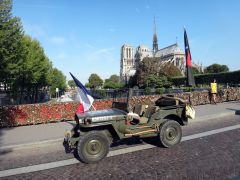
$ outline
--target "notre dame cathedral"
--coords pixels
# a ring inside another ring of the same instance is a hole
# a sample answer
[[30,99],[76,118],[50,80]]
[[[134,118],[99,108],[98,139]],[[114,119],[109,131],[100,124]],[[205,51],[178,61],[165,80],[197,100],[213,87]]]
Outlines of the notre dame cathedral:
[[[122,83],[126,83],[128,82],[130,77],[134,75],[138,66],[139,63],[146,57],[160,57],[162,64],[164,64],[168,62],[172,62],[184,75],[185,69],[185,54],[183,50],[178,46],[178,43],[176,43],[161,49],[158,48],[158,41],[156,32],[156,28],[155,19],[154,22],[154,27],[153,42],[153,46],[151,51],[147,46],[141,45],[139,45],[136,49],[132,46],[127,44],[125,44],[121,47],[120,74],[120,79]],[[198,65],[193,62],[192,63],[193,67],[195,67],[200,71],[198,72],[203,72],[204,69],[202,65]]]

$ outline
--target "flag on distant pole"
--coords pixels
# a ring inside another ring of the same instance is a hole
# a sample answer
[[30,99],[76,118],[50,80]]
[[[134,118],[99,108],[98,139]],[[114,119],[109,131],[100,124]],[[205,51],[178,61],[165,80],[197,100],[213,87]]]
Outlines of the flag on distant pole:
[[189,46],[187,34],[185,28],[184,29],[184,37],[185,51],[186,63],[187,79],[187,86],[195,86],[195,80],[193,74],[192,66],[191,61],[191,57],[190,48]]
[[78,108],[76,113],[82,113],[89,110],[91,107],[94,101],[94,99],[90,94],[88,91],[80,81],[70,73],[70,74],[75,82],[77,86],[80,100],[80,104]]

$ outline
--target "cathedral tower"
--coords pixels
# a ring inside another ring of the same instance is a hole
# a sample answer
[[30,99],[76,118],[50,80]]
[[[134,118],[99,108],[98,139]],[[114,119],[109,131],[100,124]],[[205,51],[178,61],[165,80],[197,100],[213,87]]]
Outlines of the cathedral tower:
[[121,82],[125,83],[128,82],[128,81],[130,77],[130,72],[134,67],[135,63],[134,58],[134,50],[132,46],[130,45],[126,45],[126,44],[122,46],[121,50],[121,54],[120,69],[120,76]]

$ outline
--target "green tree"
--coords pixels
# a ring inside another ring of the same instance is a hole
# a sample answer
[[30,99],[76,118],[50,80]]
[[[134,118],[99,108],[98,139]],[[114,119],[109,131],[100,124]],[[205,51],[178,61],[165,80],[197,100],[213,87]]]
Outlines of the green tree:
[[193,73],[193,74],[197,75],[195,74],[201,74],[197,68],[196,67],[192,67]]
[[156,93],[161,95],[165,92],[165,88],[157,88],[156,91]]
[[97,88],[101,87],[103,85],[103,81],[98,75],[93,73],[93,74],[90,75],[89,80],[88,78],[90,88],[96,89]]
[[168,77],[162,75],[158,76],[152,75],[150,75],[146,78],[145,83],[145,87],[157,88],[161,88],[165,87],[168,88],[170,87],[172,83],[169,81]]
[[105,81],[104,86],[105,89],[117,89],[118,88],[118,84],[111,81]]
[[90,88],[90,84],[89,83],[85,83],[85,86],[86,88]]
[[120,83],[115,83],[111,81],[108,81],[104,83],[104,88],[107,89],[117,89],[125,87],[124,86],[124,84]]
[[217,63],[213,64],[209,66],[205,69],[205,73],[216,73],[225,72],[229,72],[229,69],[227,65],[225,65],[215,64]]
[[68,85],[72,88],[76,87],[76,84],[74,80],[69,80],[68,83]]
[[159,71],[160,64],[159,66],[160,60],[160,58],[152,58],[146,57],[148,58],[144,58],[142,62],[139,65],[134,76],[131,78],[129,83],[131,87],[132,86],[138,85],[139,87],[143,87],[146,83],[145,84],[146,77],[148,77],[150,75],[155,75],[155,76],[159,74],[160,70]]
[[61,72],[61,71],[52,68],[52,64],[48,58],[45,54],[43,49],[38,41],[31,38],[31,37],[24,35],[21,23],[19,18],[12,16],[12,0],[0,0],[0,70],[0,83],[2,83],[11,90],[16,94],[17,94],[20,89],[20,104],[22,99],[23,91],[27,90],[27,97],[32,96],[32,102],[36,102],[38,97],[38,92],[39,90],[55,83],[60,89],[64,89],[65,85],[65,78]]
[[119,83],[120,81],[120,77],[114,74],[115,75],[111,75],[109,79],[111,81],[115,83]]
[[161,66],[160,71],[160,73],[164,75],[164,76],[171,77],[182,76],[182,74],[180,70],[175,66],[174,65],[173,63],[166,63],[166,64]]
[[5,89],[8,85],[8,87],[13,88],[17,91],[16,79],[20,74],[19,75],[20,70],[22,67],[22,63],[24,59],[23,49],[22,42],[23,32],[21,23],[19,18],[15,17],[12,16],[12,0],[1,0],[0,3],[0,70],[1,68],[0,75],[0,82],[1,82],[5,85]]
[[160,86],[162,86],[162,82],[160,78],[158,76],[154,75],[151,75],[147,76],[147,77],[145,81],[145,86],[148,87],[154,88],[158,86],[162,87]]
[[150,87],[146,87],[144,90],[145,95],[150,95],[151,93],[151,88]]
[[61,91],[64,91],[66,87],[66,78],[61,71],[60,71],[56,68],[52,68],[54,69],[51,69],[48,75],[48,80],[51,85],[50,88],[50,92],[52,96],[54,96],[56,91],[56,87],[57,88]]
[[22,64],[21,74],[18,79],[19,83],[20,88],[21,86],[21,91],[26,88],[28,89],[28,93],[31,89],[32,93],[32,97],[35,97],[34,100],[36,103],[38,95],[38,91],[39,89],[48,85],[48,73],[49,73],[52,66],[49,60],[46,56],[40,44],[37,40],[33,40],[32,38],[28,36],[24,36],[23,39],[24,50],[25,58]]
[[111,75],[109,79],[105,79],[104,86],[105,89],[116,89],[124,87],[124,84],[120,83],[120,79],[119,76],[115,75]]
[[150,87],[154,88],[167,87],[171,86],[171,82],[168,80],[170,77],[177,76],[182,76],[181,71],[176,67],[175,67],[173,63],[163,63],[159,57],[155,58],[144,58],[142,62],[140,63],[134,76],[130,78],[129,85],[132,87],[138,85],[136,86],[143,87]]

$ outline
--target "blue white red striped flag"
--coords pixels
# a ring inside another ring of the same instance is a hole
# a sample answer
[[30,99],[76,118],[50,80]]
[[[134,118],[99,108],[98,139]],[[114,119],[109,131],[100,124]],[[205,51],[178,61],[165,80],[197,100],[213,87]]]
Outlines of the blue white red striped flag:
[[79,80],[70,73],[70,74],[75,82],[77,86],[79,95],[80,103],[80,105],[77,111],[77,113],[79,113],[87,111],[90,109],[94,101],[94,99],[90,94],[89,92]]

